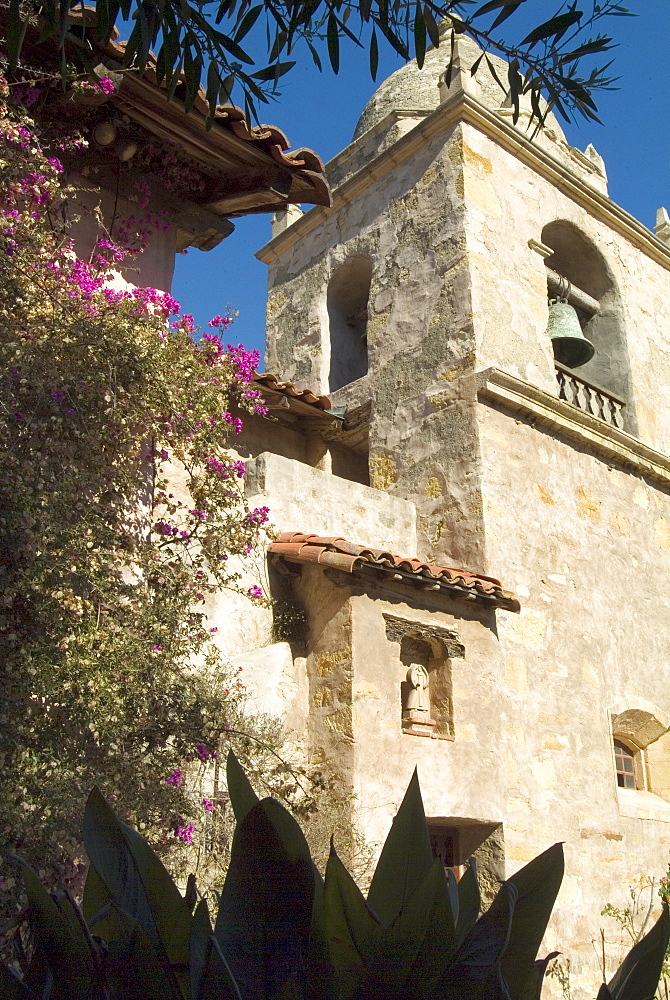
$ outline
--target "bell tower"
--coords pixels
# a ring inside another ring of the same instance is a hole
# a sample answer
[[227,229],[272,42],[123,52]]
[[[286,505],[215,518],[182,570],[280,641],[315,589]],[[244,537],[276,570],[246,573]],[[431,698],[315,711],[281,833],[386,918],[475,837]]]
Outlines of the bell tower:
[[[498,659],[472,654],[472,680],[456,668],[440,755],[415,750],[420,769],[434,768],[452,797],[450,831],[456,828],[462,794],[482,760],[490,761],[501,805],[494,819],[504,825],[508,872],[559,838],[567,843],[570,896],[560,904],[558,947],[569,949],[574,970],[593,966],[590,941],[597,937],[603,904],[624,905],[623,889],[644,872],[665,869],[670,829],[669,726],[670,594],[670,246],[608,198],[604,163],[591,145],[583,152],[570,146],[554,117],[535,136],[524,107],[516,125],[506,97],[483,61],[474,79],[469,70],[480,52],[473,43],[459,36],[455,71],[447,87],[441,50],[429,51],[422,71],[410,62],[382,84],[364,109],[352,143],[327,165],[334,205],[278,221],[273,238],[257,255],[269,265],[267,369],[328,397],[345,425],[367,431],[369,484],[417,507],[417,559],[500,577],[522,600],[519,616],[498,608],[490,628]],[[408,662],[401,737],[410,740],[414,727],[435,732],[441,720],[424,703],[426,649]],[[463,726],[465,696],[474,696],[480,714]],[[377,780],[377,771],[362,776],[361,788]],[[591,996],[588,976],[576,984]],[[383,767],[395,767],[390,750]],[[507,79],[502,62],[495,75]]]
[[[603,228],[583,204],[609,204],[604,164],[591,145],[584,154],[569,146],[553,114],[543,132],[531,139],[530,112],[524,109],[515,128],[506,96],[484,62],[473,79],[469,70],[481,52],[472,41],[459,36],[452,82],[446,87],[442,50],[429,50],[422,72],[410,62],[381,85],[362,113],[352,143],[327,166],[335,197],[333,210],[319,209],[276,225],[276,235],[258,256],[270,265],[266,367],[324,394],[350,413],[369,407],[369,483],[419,504],[421,545],[426,556],[490,570],[481,486],[480,437],[477,410],[482,372],[499,369],[553,397],[585,401],[600,418],[605,412],[619,428],[635,431],[637,425],[620,283],[598,247],[605,237]],[[504,80],[507,67],[500,59],[496,75]]]

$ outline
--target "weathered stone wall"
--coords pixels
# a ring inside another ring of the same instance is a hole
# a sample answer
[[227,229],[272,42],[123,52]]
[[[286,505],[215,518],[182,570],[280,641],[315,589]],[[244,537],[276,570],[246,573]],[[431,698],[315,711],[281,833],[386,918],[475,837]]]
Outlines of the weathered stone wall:
[[[566,841],[567,877],[553,926],[556,946],[568,947],[577,984],[588,985],[595,940],[604,921],[598,913],[606,901],[625,906],[628,886],[644,875],[662,876],[670,843],[670,803],[640,791],[617,791],[612,752],[611,713],[641,707],[662,718],[668,706],[669,619],[664,594],[670,584],[670,497],[668,493],[504,412],[482,404],[480,414],[484,508],[488,556],[523,603],[520,616],[497,611],[501,658],[500,749],[509,785],[504,828],[509,872],[542,847],[558,839]],[[662,792],[667,774],[650,746],[650,786]]]
[[390,171],[361,198],[331,213],[320,227],[292,245],[276,264],[270,264],[267,368],[326,392],[329,352],[326,298],[329,277],[350,255],[369,255],[374,263],[367,326],[369,375],[332,396],[334,405],[374,400],[370,434],[370,483],[374,487],[413,499],[420,511],[421,550],[437,561],[464,563],[477,570],[484,562],[480,500],[476,466],[475,398],[471,390],[466,396],[457,376],[472,367],[476,359],[463,216],[463,174],[461,128],[457,126],[418,150],[413,158]]

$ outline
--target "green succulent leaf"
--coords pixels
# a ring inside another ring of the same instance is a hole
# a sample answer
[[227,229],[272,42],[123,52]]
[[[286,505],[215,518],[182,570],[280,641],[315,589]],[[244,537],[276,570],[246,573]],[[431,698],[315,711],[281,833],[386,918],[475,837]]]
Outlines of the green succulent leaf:
[[613,977],[607,985],[610,993],[615,1000],[650,1000],[655,995],[670,937],[670,915],[667,905],[664,904],[662,913],[655,925],[630,951]]
[[91,863],[114,903],[136,920],[163,960],[170,966],[178,988],[178,995],[188,996],[188,952],[191,916],[187,904],[162,863],[139,833],[118,820],[98,789],[94,788],[90,794],[85,810],[83,828],[84,841]]
[[222,893],[215,928],[215,937],[243,997],[255,1000],[277,1000],[285,995],[287,986],[294,977],[304,977],[315,886],[313,866],[302,833],[296,837],[297,824],[281,805],[272,799],[264,799],[250,810],[236,829],[233,841],[230,865]]
[[456,918],[456,936],[459,943],[463,941],[466,936],[475,925],[481,908],[481,899],[479,889],[475,859],[472,857],[468,859],[467,868],[457,885],[458,895],[458,914]]
[[501,973],[500,961],[508,943],[515,905],[518,894],[515,886],[508,882],[504,882],[490,907],[473,926],[459,947],[452,962],[433,993],[434,1000],[509,1000],[510,996]]
[[[383,971],[384,996],[398,993],[409,1000],[415,996],[432,996],[432,991],[443,976],[456,951],[457,943],[446,874],[443,865],[436,860],[398,917],[382,937],[378,951],[377,964]],[[420,992],[416,992],[420,983]]]
[[416,768],[384,845],[372,879],[368,895],[368,904],[385,926],[389,926],[396,918],[433,865],[433,859]]
[[39,1000],[39,995],[32,990],[15,975],[5,966],[0,963],[0,996],[5,1000]]
[[502,971],[514,1000],[534,1000],[537,976],[534,964],[562,881],[564,870],[564,857],[563,846],[559,843],[551,847],[517,872],[508,880],[519,892],[508,946],[502,961]]
[[50,993],[51,1000],[83,1000],[89,992],[94,970],[93,958],[86,933],[81,925],[64,914],[29,866],[21,861],[23,878],[29,905],[31,926],[36,938],[37,946],[35,956],[25,976],[25,984],[41,995],[50,973],[54,977]]
[[236,822],[240,823],[251,809],[260,801],[246,775],[235,754],[230,750],[227,755],[226,768],[226,775],[228,791]]
[[115,1000],[175,1000],[178,996],[169,973],[156,956],[153,944],[138,922],[114,903],[110,908],[109,923],[110,933],[109,950],[104,962],[110,994]]
[[203,898],[196,908],[191,928],[190,952],[191,988],[191,1000],[239,1000],[240,994],[227,965],[213,936],[207,903]]
[[330,959],[338,986],[338,998],[344,1000],[364,994],[366,981],[374,962],[383,929],[381,924],[332,846],[327,864],[324,891],[325,927]]

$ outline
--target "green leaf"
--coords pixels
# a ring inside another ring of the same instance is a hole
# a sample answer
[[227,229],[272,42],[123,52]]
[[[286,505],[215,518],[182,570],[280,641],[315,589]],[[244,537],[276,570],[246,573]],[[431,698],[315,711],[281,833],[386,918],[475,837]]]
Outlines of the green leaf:
[[21,7],[20,0],[10,0],[7,17],[6,36],[7,51],[9,64],[10,69],[15,69],[19,58],[28,25],[28,19],[22,22],[20,11]]
[[380,940],[383,929],[381,924],[339,858],[331,843],[330,857],[327,863],[324,890],[325,929],[330,959],[339,988],[337,995],[343,1000],[361,995]]
[[227,755],[226,768],[226,774],[227,786],[236,822],[240,823],[251,809],[260,801],[246,775],[235,754],[230,750]]
[[276,63],[252,74],[255,79],[263,80],[275,80],[284,75],[295,65],[295,61],[288,61],[290,62]]
[[424,63],[426,48],[426,40],[427,32],[421,3],[417,0],[413,27],[415,52],[418,69],[422,69]]
[[411,997],[419,981],[422,985],[422,993],[426,996],[431,996],[439,980],[444,974],[455,953],[457,945],[455,928],[449,896],[448,882],[443,865],[435,860],[431,868],[381,942],[379,963],[385,972],[385,985],[392,996],[394,984],[398,993]]
[[235,41],[239,43],[251,29],[264,9],[262,3],[248,10],[235,32]]
[[517,872],[508,880],[519,891],[509,943],[502,962],[502,971],[514,1000],[533,1000],[536,981],[534,965],[562,880],[564,871],[564,857],[562,844],[558,843],[545,851]]
[[574,9],[563,14],[560,14],[544,22],[531,31],[522,41],[521,45],[527,45],[531,47],[539,41],[555,36],[555,42],[574,24],[581,20],[584,12]]
[[[88,869],[84,889],[82,904],[83,915],[88,925],[96,918],[111,901],[111,897],[106,887],[98,875],[92,863]],[[100,934],[97,927],[95,933]],[[104,933],[99,935],[105,937]]]
[[105,969],[111,995],[117,1000],[170,1000],[177,996],[169,975],[156,956],[152,943],[138,922],[116,905],[112,905],[109,918],[110,938],[108,942],[108,953],[105,960]]
[[396,918],[433,864],[433,859],[416,768],[397,814],[394,819],[375,870],[368,894],[368,903],[383,924],[388,927]]
[[469,858],[466,872],[465,872],[458,883],[458,915],[456,919],[456,937],[460,944],[471,930],[477,920],[481,906],[481,901],[477,876],[476,863],[474,858]]
[[509,1000],[509,994],[501,977],[500,960],[507,946],[517,894],[516,888],[508,882],[504,882],[490,907],[465,937],[445,975],[435,990],[435,995],[442,1000]]
[[294,820],[280,804],[271,799],[264,799],[252,808],[237,826],[233,841],[230,865],[222,893],[214,932],[222,953],[243,997],[258,1000],[276,1000],[292,978],[304,979],[315,886],[313,867],[303,836]]
[[373,27],[372,36],[371,34],[369,53],[370,72],[372,80],[376,80],[378,70],[379,58],[378,41],[376,31]]
[[230,972],[217,947],[213,937],[208,908],[206,901],[202,899],[197,906],[191,928],[190,951],[191,1000],[239,1000],[239,992]]
[[663,963],[670,939],[670,914],[666,903],[664,905],[662,914],[654,926],[630,951],[613,977],[607,985],[614,1000],[650,1000],[655,995],[660,977]]
[[28,865],[21,861],[23,878],[29,905],[31,926],[37,942],[37,954],[25,978],[27,984],[41,993],[50,970],[54,977],[50,1000],[80,1000],[88,995],[94,970],[93,959],[85,931],[77,921],[68,919]]
[[8,968],[0,963],[0,996],[5,1000],[39,1000],[39,996],[31,989],[27,986]]
[[428,5],[424,3],[423,14],[426,27],[432,46],[438,49],[440,40],[439,33],[439,28],[432,11]]
[[475,11],[472,17],[483,16],[497,9],[502,8],[488,30],[492,31],[510,17],[526,0],[491,0],[491,2],[486,3]]
[[84,841],[91,863],[114,902],[138,923],[159,954],[169,965],[182,994],[186,997],[188,955],[191,915],[181,894],[161,862],[139,833],[127,825],[120,823],[98,789],[94,788],[89,796],[85,810],[83,827]]
[[328,18],[327,31],[327,43],[330,62],[333,71],[337,76],[339,69],[339,34],[338,21],[332,10]]

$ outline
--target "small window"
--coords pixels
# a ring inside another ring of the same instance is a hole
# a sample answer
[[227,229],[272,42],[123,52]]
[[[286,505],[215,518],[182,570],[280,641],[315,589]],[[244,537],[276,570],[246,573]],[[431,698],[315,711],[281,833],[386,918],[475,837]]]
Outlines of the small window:
[[615,740],[614,743],[617,783],[618,787],[633,789],[639,788],[640,784],[638,780],[638,753],[619,740]]

